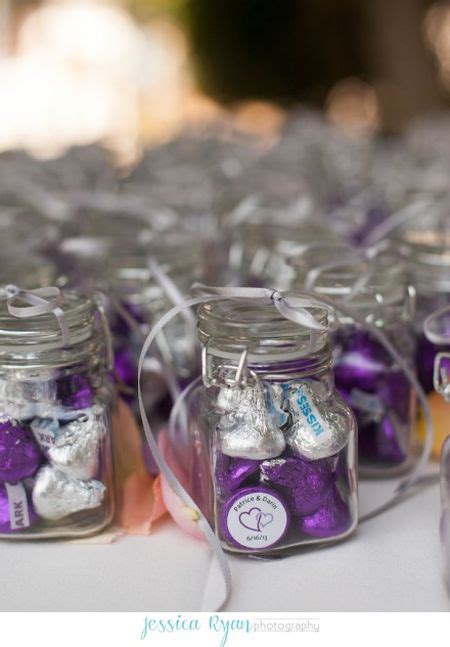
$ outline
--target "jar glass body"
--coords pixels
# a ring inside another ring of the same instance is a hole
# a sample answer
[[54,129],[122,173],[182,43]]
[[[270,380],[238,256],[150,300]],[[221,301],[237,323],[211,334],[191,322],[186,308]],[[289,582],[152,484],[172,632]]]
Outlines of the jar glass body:
[[[246,342],[236,334],[240,350],[229,340],[209,338],[204,348],[203,381],[189,397],[190,434],[197,439],[196,470],[191,477],[190,489],[210,520],[223,547],[227,550],[240,553],[269,553],[287,548],[339,540],[349,535],[357,525],[356,424],[351,410],[335,391],[328,343],[324,336],[307,353],[308,341],[302,352],[278,351],[268,347],[276,340],[254,340],[253,349],[247,357],[247,366],[243,383],[235,381]],[[212,325],[217,330],[216,320]]]
[[[414,433],[415,425],[416,400],[415,391],[405,374],[382,345],[374,336],[352,323],[347,321],[334,335],[333,340],[334,366],[336,387],[340,394],[352,408],[356,418],[358,427],[358,454],[360,474],[364,476],[378,476],[383,477],[405,471],[411,467],[417,443]],[[411,326],[400,320],[383,325],[382,331],[394,345],[403,358],[407,360],[412,370],[414,365],[414,338]]]
[[416,291],[409,287],[406,266],[398,256],[387,250],[366,256],[344,247],[338,250],[322,247],[293,259],[292,263],[296,271],[295,285],[308,284],[319,296],[323,294],[334,300],[338,311],[340,305],[351,312],[339,312],[340,326],[333,336],[333,349],[336,386],[341,395],[352,408],[358,423],[358,445],[360,475],[382,477],[406,470],[411,466],[415,447],[415,392],[409,380],[379,340],[357,321],[356,317],[384,333],[400,355],[414,371],[415,340],[412,325]]
[[[109,279],[115,302],[111,302],[110,315],[114,339],[116,372],[123,383],[129,390],[128,402],[136,406],[137,367],[143,339],[157,320],[161,317],[175,304],[187,298],[192,283],[202,278],[201,256],[198,249],[182,245],[183,239],[163,249],[124,251],[118,253],[108,268]],[[152,349],[145,360],[142,374],[144,399],[147,411],[154,413],[154,406],[165,398],[168,393],[167,372],[177,383],[182,390],[199,371],[199,365],[196,340],[195,317],[189,312],[180,315],[168,323],[157,337]],[[155,262],[169,285],[162,283],[152,270],[150,262]]]
[[[32,348],[24,349],[15,342],[13,350],[6,340],[0,342],[0,537],[14,539],[55,538],[84,536],[99,532],[111,521],[114,510],[114,494],[111,437],[114,397],[114,387],[107,370],[104,347],[99,330],[86,331],[87,326],[94,325],[94,319],[83,319],[83,341],[76,341],[68,348],[59,348],[40,341]],[[56,325],[48,316],[44,316],[50,326]],[[23,326],[23,322],[12,322],[16,327]],[[71,327],[71,331],[76,337],[77,331]]]

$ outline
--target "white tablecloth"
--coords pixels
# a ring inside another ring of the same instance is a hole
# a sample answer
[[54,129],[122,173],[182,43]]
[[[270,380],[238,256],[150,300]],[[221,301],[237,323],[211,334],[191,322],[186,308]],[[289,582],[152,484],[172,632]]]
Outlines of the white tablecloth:
[[[397,507],[362,525],[352,539],[330,547],[300,552],[291,558],[268,562],[230,556],[233,577],[233,594],[226,611],[443,611],[449,608],[442,578],[442,564],[438,533],[439,515],[439,492],[437,484],[424,489]],[[81,545],[65,542],[0,542],[1,585],[0,590],[0,610],[5,611],[200,611],[207,580],[212,591],[218,586],[210,569],[211,560],[207,545],[185,535],[169,520],[161,521],[151,537],[125,537],[110,545]],[[367,509],[393,489],[393,482],[363,484],[361,491],[362,509]]]

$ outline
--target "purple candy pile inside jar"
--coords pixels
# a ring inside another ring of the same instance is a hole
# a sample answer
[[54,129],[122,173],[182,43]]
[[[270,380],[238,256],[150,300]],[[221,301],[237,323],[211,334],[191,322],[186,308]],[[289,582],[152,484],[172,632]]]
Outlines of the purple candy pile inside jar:
[[309,310],[323,328],[319,331],[300,326],[279,314],[269,298],[258,300],[233,299],[208,303],[201,307],[198,314],[199,337],[204,347],[203,382],[191,396],[201,407],[190,407],[200,411],[200,425],[209,440],[214,504],[210,513],[223,547],[236,552],[262,552],[339,539],[351,533],[357,522],[355,422],[350,409],[335,391],[327,327],[328,311],[317,303]]
[[[333,334],[333,348],[336,388],[353,410],[358,424],[358,451],[361,473],[375,476],[402,471],[410,466],[414,445],[412,434],[415,418],[415,393],[407,377],[378,339],[348,315],[340,313],[340,328]],[[296,274],[295,285],[305,285],[318,293],[333,298],[335,302],[351,308],[366,322],[381,330],[394,345],[399,354],[413,367],[415,345],[412,330],[412,290],[408,288],[406,266],[398,257],[389,251],[381,251],[375,254],[359,253],[343,247],[334,258],[331,249],[315,250],[292,261]]]
[[108,375],[102,329],[98,328],[95,305],[90,299],[68,291],[62,298],[61,311],[68,330],[68,339],[64,340],[59,322],[51,310],[40,315],[16,319],[8,310],[8,303],[0,303],[0,535],[7,537],[38,538],[84,535],[99,531],[110,521],[113,510],[110,428],[113,400],[113,389]]

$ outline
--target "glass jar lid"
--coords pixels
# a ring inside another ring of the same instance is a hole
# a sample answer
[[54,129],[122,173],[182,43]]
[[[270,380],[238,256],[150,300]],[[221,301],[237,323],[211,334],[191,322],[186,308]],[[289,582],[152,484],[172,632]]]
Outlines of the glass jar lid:
[[101,340],[95,316],[95,305],[92,299],[73,291],[63,292],[63,298],[60,306],[69,334],[69,344],[65,347],[59,320],[53,312],[25,318],[10,315],[6,301],[0,301],[0,368],[57,368],[90,359],[96,362]]
[[[398,307],[403,308],[408,297],[407,288],[408,283],[406,265],[400,257],[388,249],[377,253],[359,253],[347,246],[322,245],[308,250],[289,261],[295,272],[294,286],[298,289],[307,289],[332,298],[345,301],[349,306],[357,309],[365,316],[375,317],[379,323],[384,322],[393,314],[398,312]],[[339,316],[343,322],[346,317]]]
[[[328,347],[328,331],[312,330],[283,317],[276,308],[270,298],[252,299],[235,298],[209,302],[202,305],[198,311],[198,335],[201,343],[213,354],[224,357],[234,357],[247,349],[249,362],[274,361],[278,359],[288,359],[315,353]],[[319,324],[326,326],[329,318],[329,309],[316,303],[306,308]],[[295,293],[283,293],[286,298],[302,296]]]

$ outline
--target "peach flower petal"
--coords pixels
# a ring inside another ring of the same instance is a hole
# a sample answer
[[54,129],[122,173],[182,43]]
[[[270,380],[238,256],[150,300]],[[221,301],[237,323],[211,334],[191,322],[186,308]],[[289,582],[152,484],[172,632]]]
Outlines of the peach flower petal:
[[118,503],[117,520],[123,530],[129,534],[143,535],[151,533],[153,523],[165,514],[166,510],[163,499],[159,479],[155,479],[147,473],[142,455],[142,436],[136,422],[135,417],[126,403],[119,399],[113,418],[113,438],[116,486],[118,495]]
[[150,534],[154,522],[159,518],[164,515],[166,511],[162,504],[161,497],[158,502],[155,496],[154,479],[149,475],[143,475],[135,474],[128,477],[123,485],[122,492],[122,505],[119,512],[119,522],[121,526],[128,534],[139,535],[145,535]]
[[[182,530],[196,539],[205,540],[205,537],[198,524],[199,518],[198,512],[194,509],[186,505],[173,491],[164,475],[161,473],[160,477],[162,498],[167,509],[172,518],[175,522]],[[182,467],[176,459],[165,430],[161,430],[158,437],[158,446],[169,467],[183,486],[186,480],[186,475]]]

